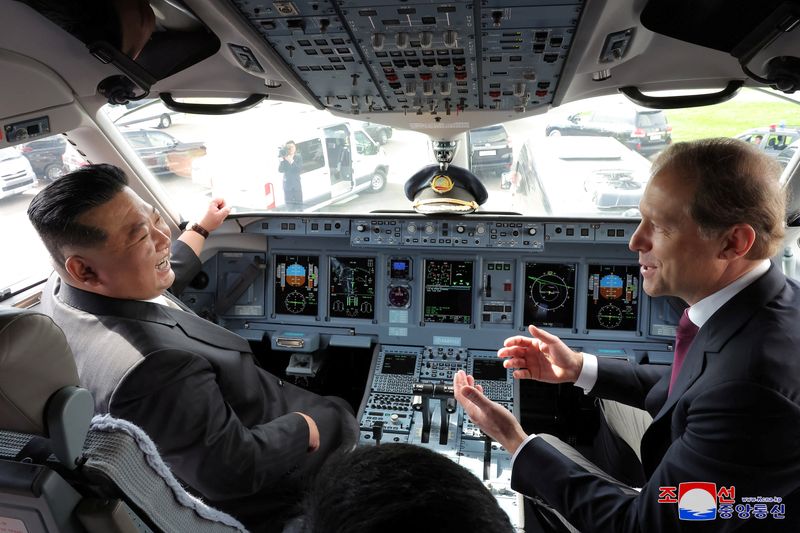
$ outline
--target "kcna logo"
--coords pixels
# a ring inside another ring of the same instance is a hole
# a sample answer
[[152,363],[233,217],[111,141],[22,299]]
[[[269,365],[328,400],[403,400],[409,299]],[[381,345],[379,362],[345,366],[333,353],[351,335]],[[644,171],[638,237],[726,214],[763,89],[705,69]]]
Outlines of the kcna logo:
[[658,503],[677,503],[679,510],[679,520],[702,521],[715,520],[717,516],[718,496],[720,503],[730,504],[734,503],[734,487],[727,488],[722,487],[718,494],[715,482],[688,482],[680,483],[676,492],[676,488],[667,486],[659,487],[659,496]]

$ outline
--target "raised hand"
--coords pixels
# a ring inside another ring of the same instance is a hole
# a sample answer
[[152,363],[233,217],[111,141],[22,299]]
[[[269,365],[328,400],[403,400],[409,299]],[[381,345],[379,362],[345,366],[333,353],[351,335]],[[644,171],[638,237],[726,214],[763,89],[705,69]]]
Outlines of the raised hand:
[[472,421],[485,433],[501,444],[508,452],[513,454],[519,446],[527,437],[519,423],[506,408],[488,399],[484,394],[481,386],[475,384],[473,376],[467,374],[462,370],[454,374],[454,395]]
[[209,204],[208,209],[199,222],[200,225],[209,232],[212,232],[220,226],[230,212],[230,208],[222,198],[214,198]]
[[505,359],[504,368],[514,368],[513,376],[517,379],[531,379],[551,383],[573,382],[577,380],[583,364],[583,354],[572,350],[562,342],[560,338],[530,324],[528,328],[532,337],[517,336],[509,338],[504,341],[504,347],[498,350],[498,356]]

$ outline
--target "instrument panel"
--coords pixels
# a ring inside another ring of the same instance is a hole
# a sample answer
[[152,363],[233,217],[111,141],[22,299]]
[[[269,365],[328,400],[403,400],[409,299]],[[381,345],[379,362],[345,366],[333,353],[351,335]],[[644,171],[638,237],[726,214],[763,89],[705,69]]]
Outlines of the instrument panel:
[[[188,288],[183,298],[194,310],[251,339],[264,338],[287,331],[356,337],[371,345],[379,343],[458,346],[495,351],[507,337],[525,333],[529,323],[552,330],[575,348],[604,350],[640,361],[652,352],[662,359],[669,353],[680,310],[673,302],[649,298],[642,290],[637,256],[626,245],[636,226],[635,222],[533,220],[516,217],[487,219],[480,216],[441,218],[410,216],[377,216],[373,218],[293,217],[245,218],[241,227],[251,250],[226,251],[223,237],[220,252],[204,264],[208,285]],[[236,302],[218,310],[219,300]],[[252,270],[257,276],[241,280]],[[237,255],[237,261],[223,259]]]

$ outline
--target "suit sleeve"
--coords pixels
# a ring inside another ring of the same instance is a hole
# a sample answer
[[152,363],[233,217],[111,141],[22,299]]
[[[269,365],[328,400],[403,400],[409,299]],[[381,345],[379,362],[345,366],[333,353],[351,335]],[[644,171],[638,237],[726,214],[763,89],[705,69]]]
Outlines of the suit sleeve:
[[202,269],[202,264],[197,256],[194,252],[188,245],[181,241],[176,239],[172,244],[170,261],[172,269],[175,274],[175,279],[169,291],[178,297],[194,277]]
[[306,421],[298,414],[288,413],[264,424],[248,427],[238,418],[219,390],[212,367],[205,359],[181,350],[163,350],[148,355],[121,383],[113,398],[109,409],[112,416],[126,419],[140,426],[151,436],[158,436],[156,443],[162,456],[179,478],[209,498],[219,500],[249,495],[275,484],[301,464],[307,455],[309,432]]
[[[524,494],[541,496],[581,531],[645,532],[650,531],[679,531],[686,524],[679,521],[677,504],[658,503],[660,486],[678,487],[681,482],[703,481],[716,483],[717,488],[734,486],[737,497],[780,496],[784,498],[797,489],[800,474],[800,413],[796,404],[775,390],[755,383],[738,381],[724,383],[702,392],[688,405],[678,404],[677,409],[686,409],[686,427],[670,446],[662,460],[638,496],[624,493],[614,484],[583,469],[541,439],[532,439],[517,456],[512,474],[512,488]],[[741,520],[716,520],[714,531],[728,531],[743,526]],[[794,517],[787,516],[787,521],[799,519],[796,512]]]
[[635,364],[622,360],[606,358],[598,358],[598,377],[594,387],[590,391],[591,395],[606,399],[614,400],[624,404],[645,410],[645,400],[652,387],[664,376],[671,372],[671,366],[644,364]]

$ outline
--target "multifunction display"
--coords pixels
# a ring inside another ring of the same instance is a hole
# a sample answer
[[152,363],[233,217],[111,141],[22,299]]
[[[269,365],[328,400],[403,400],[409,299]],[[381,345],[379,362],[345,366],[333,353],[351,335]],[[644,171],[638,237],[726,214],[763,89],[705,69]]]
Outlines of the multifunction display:
[[425,260],[424,314],[424,322],[464,324],[472,323],[473,269],[473,261],[459,261]]
[[385,353],[383,363],[381,370],[382,374],[403,375],[413,375],[416,367],[416,356],[412,355],[392,353]]
[[600,329],[630,331],[636,331],[638,310],[639,292],[639,265],[589,265],[586,324],[588,329]]
[[506,381],[507,377],[507,370],[503,365],[503,360],[497,359],[491,359],[475,358],[473,361],[473,377],[477,380],[487,380]]
[[564,328],[574,328],[574,323],[576,266],[572,264],[557,264],[525,263],[525,290],[524,323],[543,327]]
[[330,257],[330,286],[329,311],[330,317],[342,317],[368,319],[374,319],[375,289],[375,259],[370,257]]
[[289,314],[309,316],[316,316],[318,309],[319,257],[313,256],[275,255],[275,278],[274,282],[275,288],[274,296],[275,312],[279,314]]

